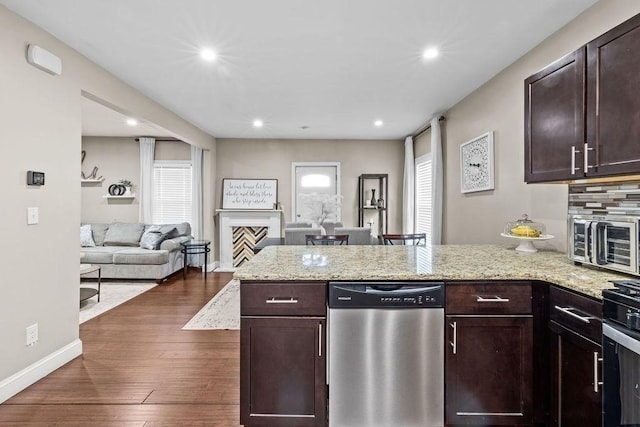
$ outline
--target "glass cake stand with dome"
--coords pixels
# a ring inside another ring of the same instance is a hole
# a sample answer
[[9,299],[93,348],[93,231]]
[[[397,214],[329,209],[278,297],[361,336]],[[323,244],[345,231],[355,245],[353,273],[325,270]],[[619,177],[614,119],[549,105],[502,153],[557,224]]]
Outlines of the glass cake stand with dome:
[[534,241],[543,241],[553,239],[554,235],[546,234],[546,227],[541,223],[530,220],[527,214],[524,214],[521,219],[509,222],[505,225],[504,230],[501,236],[518,240],[519,244],[515,249],[516,251],[528,253],[534,253],[538,251],[533,244]]

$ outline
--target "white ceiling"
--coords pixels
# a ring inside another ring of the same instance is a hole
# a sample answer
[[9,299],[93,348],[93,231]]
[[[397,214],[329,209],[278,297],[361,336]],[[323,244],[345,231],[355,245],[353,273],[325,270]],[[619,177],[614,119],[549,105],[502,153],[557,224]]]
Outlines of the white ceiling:
[[[5,6],[35,23],[151,98],[215,137],[376,139],[401,138],[421,127],[430,117],[452,106],[587,8],[597,0],[234,0],[0,0]],[[203,45],[215,49],[220,57],[213,64],[202,61],[197,53]],[[423,49],[436,45],[442,54],[431,62],[422,58]],[[251,124],[256,117],[264,120],[264,127],[256,130]],[[376,118],[385,121],[382,127],[373,127]]]

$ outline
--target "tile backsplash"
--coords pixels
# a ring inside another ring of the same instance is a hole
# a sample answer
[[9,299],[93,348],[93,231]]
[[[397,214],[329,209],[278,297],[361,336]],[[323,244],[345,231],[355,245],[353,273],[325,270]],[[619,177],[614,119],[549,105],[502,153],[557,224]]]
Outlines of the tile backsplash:
[[626,181],[624,182],[612,182],[600,184],[569,184],[568,214],[603,215],[621,215],[640,216],[640,181]]

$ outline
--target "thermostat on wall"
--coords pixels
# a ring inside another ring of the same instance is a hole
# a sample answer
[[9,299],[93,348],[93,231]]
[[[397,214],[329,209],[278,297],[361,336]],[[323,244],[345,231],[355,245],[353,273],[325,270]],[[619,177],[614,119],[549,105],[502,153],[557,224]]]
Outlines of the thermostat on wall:
[[45,173],[43,172],[29,171],[27,173],[27,184],[30,185],[37,186],[41,186],[45,184]]

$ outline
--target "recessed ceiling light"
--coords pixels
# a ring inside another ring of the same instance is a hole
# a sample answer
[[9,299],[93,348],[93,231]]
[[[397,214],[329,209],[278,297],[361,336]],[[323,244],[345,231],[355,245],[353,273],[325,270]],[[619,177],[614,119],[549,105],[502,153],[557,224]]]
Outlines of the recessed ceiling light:
[[257,128],[261,128],[263,125],[263,121],[259,119],[257,119],[253,121],[253,126]]
[[211,62],[215,61],[217,57],[217,55],[215,51],[209,48],[205,48],[201,49],[200,54],[201,58],[206,61]]
[[434,47],[426,49],[423,53],[423,58],[426,59],[431,59],[436,58],[439,54],[439,52],[437,48],[432,48]]
[[135,126],[139,123],[138,122],[136,119],[130,118],[126,120],[126,123],[130,126]]
[[379,127],[381,127],[383,125],[383,121],[381,120],[375,120],[374,122],[374,126]]

